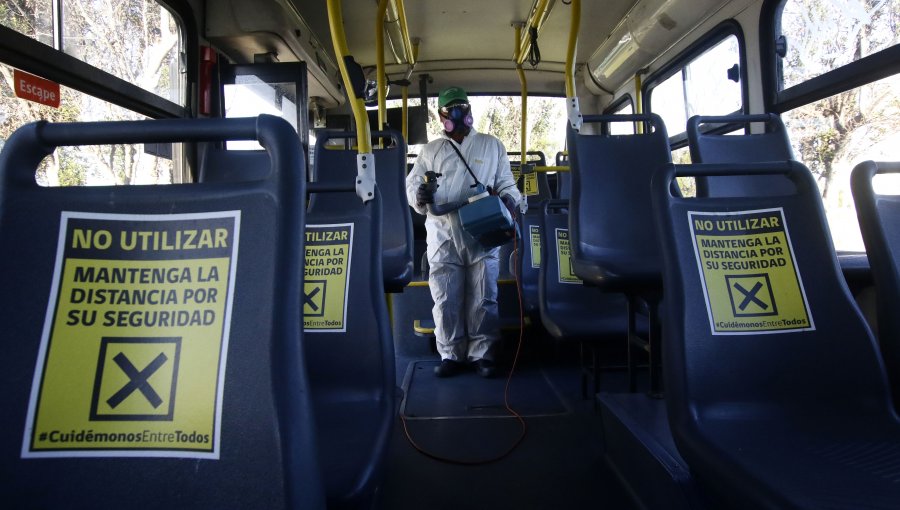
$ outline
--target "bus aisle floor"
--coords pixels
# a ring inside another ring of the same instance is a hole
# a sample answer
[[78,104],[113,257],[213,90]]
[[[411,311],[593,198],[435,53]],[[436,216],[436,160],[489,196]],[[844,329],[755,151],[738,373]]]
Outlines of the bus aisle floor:
[[[605,460],[600,414],[591,399],[582,399],[577,344],[554,344],[548,336],[532,331],[526,338],[517,368],[509,385],[509,404],[526,419],[527,435],[519,446],[505,458],[485,464],[469,466],[437,461],[415,450],[405,435],[402,423],[395,427],[389,450],[386,478],[379,492],[378,509],[477,509],[512,508],[545,509],[594,507],[626,509],[635,507]],[[521,426],[504,408],[504,391],[518,336],[508,333],[504,335],[501,371],[496,379],[481,379],[473,370],[445,380],[433,376],[432,369],[439,361],[438,356],[425,350],[397,352],[398,384],[405,394],[399,410],[413,440],[429,453],[462,461],[489,459],[505,452],[519,437]],[[608,390],[624,390],[627,383],[623,373],[603,374],[601,384]]]

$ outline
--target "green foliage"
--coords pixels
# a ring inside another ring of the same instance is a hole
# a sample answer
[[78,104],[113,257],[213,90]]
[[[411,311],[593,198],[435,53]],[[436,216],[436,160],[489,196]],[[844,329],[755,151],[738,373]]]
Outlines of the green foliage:
[[[559,143],[561,132],[565,129],[564,118],[564,106],[561,100],[546,98],[527,98],[527,116],[528,126],[527,151],[540,151],[551,157],[563,147]],[[521,98],[514,96],[497,96],[490,99],[477,127],[479,131],[489,133],[499,138],[504,144],[508,151],[521,151]]]

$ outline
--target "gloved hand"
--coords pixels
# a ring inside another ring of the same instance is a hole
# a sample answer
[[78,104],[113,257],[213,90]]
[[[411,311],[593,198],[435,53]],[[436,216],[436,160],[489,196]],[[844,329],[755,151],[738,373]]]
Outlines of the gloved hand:
[[427,204],[434,204],[434,192],[428,184],[423,183],[417,188],[416,198],[416,202],[418,207],[423,207]]
[[516,220],[516,216],[517,210],[515,201],[511,195],[504,195],[500,198],[509,211],[511,216],[514,221]]

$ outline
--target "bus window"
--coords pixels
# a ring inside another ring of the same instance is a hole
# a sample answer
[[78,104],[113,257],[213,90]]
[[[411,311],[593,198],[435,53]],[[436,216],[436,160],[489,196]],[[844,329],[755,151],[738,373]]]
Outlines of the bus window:
[[[883,2],[820,0],[790,0],[781,4],[773,22],[785,56],[778,61],[778,78],[775,111],[781,110],[796,155],[816,176],[837,250],[864,251],[849,183],[852,168],[863,160],[899,161],[900,155],[900,78],[897,74],[878,79],[882,66],[872,72],[853,72],[855,81],[871,81],[854,89],[844,86],[849,65],[864,65],[879,57],[878,52],[896,46],[900,38],[896,29],[900,16],[896,2]],[[900,183],[895,179],[876,179],[879,193],[900,193]]]
[[[182,37],[180,25],[167,9],[154,0],[133,0],[114,2],[93,2],[86,0],[64,0],[55,18],[52,5],[56,2],[48,0],[40,1],[13,0],[0,7],[0,24],[6,26],[133,84],[179,104],[184,102],[184,79],[179,65]],[[61,27],[62,41],[53,35],[60,32],[57,27]]]
[[[494,135],[502,141],[507,151],[518,152],[521,147],[520,133],[521,125],[521,96],[469,96],[475,128],[477,131]],[[528,135],[528,151],[539,151],[551,156],[565,149],[565,127],[566,117],[565,98],[557,97],[528,97],[527,107]],[[444,131],[436,113],[437,103],[436,98],[428,98],[428,140],[438,139]],[[397,107],[401,105],[400,101],[390,100],[386,102],[387,107]],[[418,153],[421,146],[409,145],[409,152]],[[410,98],[408,106],[416,106],[420,104],[420,100]]]
[[134,0],[111,2],[98,2],[86,0],[63,0],[62,17],[63,37],[61,50],[91,65],[176,103],[183,104],[184,87],[179,65],[181,29],[167,9],[154,0]]
[[[850,174],[856,164],[864,160],[887,161],[900,161],[900,76],[896,75],[787,111],[782,116],[791,140],[795,156],[809,168],[817,178],[836,249],[851,251],[865,251],[858,224],[855,207],[850,188]],[[877,191],[881,193],[900,193],[900,181],[888,178],[876,180]]]
[[[157,144],[152,147],[141,145],[72,146],[60,148],[42,162],[37,173],[37,183],[46,186],[114,185],[129,184],[160,184],[178,182],[173,161],[182,149],[172,144]],[[141,120],[147,117],[64,86],[60,87],[60,107],[56,108],[17,98],[12,87],[13,69],[0,63],[0,111],[4,115],[0,124],[0,143],[8,138],[15,129],[25,123],[42,119],[54,122],[121,120]]]
[[680,66],[666,70],[658,77],[651,78],[649,89],[650,110],[663,118],[670,138],[685,133],[687,119],[694,115],[723,115],[743,111],[743,97],[740,68],[741,57],[739,40],[735,34],[729,34],[712,46]]
[[[682,195],[686,197],[696,197],[696,183],[694,177],[677,177],[676,180]],[[689,164],[692,162],[689,148],[688,146],[684,146],[672,151],[672,161],[676,164]]]
[[[131,0],[101,3],[84,0],[61,0],[55,9],[53,1],[11,0],[0,6],[0,25],[13,30],[4,36],[15,42],[14,66],[0,61],[0,142],[8,138],[14,130],[25,123],[41,120],[56,122],[138,120],[150,118],[186,116],[186,75],[182,66],[183,25],[162,3],[151,0]],[[62,148],[44,161],[37,173],[38,183],[49,186],[145,184],[184,182],[187,178],[181,145],[149,144]],[[39,76],[35,79],[48,78],[59,85],[59,107],[53,107],[17,97],[15,76],[30,72],[42,72],[50,68],[53,76]],[[47,60],[35,70],[27,69],[37,60]],[[48,55],[42,44],[52,47],[49,58],[37,55]]]
[[780,18],[776,23],[784,37],[786,55],[783,59],[783,88],[791,87],[898,44],[898,24],[900,20],[900,7],[896,1],[836,0],[791,0],[783,3]]
[[28,2],[21,0],[5,1],[0,7],[0,24],[8,27],[49,46],[54,46],[53,0],[47,0]]
[[[626,115],[634,114],[634,107],[630,96],[625,95],[624,100],[619,103],[614,105],[608,112],[609,114]],[[610,135],[630,134],[634,134],[634,124],[623,122],[614,122],[609,124]]]

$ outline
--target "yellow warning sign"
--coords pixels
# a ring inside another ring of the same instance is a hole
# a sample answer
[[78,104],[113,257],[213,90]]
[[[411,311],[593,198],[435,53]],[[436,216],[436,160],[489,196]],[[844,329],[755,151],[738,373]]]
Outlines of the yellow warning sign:
[[531,265],[532,268],[539,268],[541,264],[541,245],[540,226],[536,225],[530,225]]
[[524,194],[527,196],[533,196],[539,194],[539,189],[537,177],[537,173],[534,172],[524,174]]
[[814,326],[797,266],[782,208],[772,209],[718,213],[688,212],[696,256],[703,284],[711,330],[713,334],[777,333],[791,331],[813,330]]
[[521,171],[519,166],[512,166],[511,169],[512,174],[516,183],[518,183],[519,179],[521,175]]
[[54,281],[28,414],[22,457],[140,456],[218,458],[221,406],[240,217],[239,210],[210,213],[167,215],[119,215],[67,212],[62,213]]
[[558,261],[558,279],[559,283],[582,284],[582,280],[575,275],[571,262],[570,251],[570,242],[568,229],[556,228],[557,263]]
[[346,332],[346,321],[348,290],[353,234],[353,223],[306,225],[304,298],[303,303],[304,329],[319,332]]

